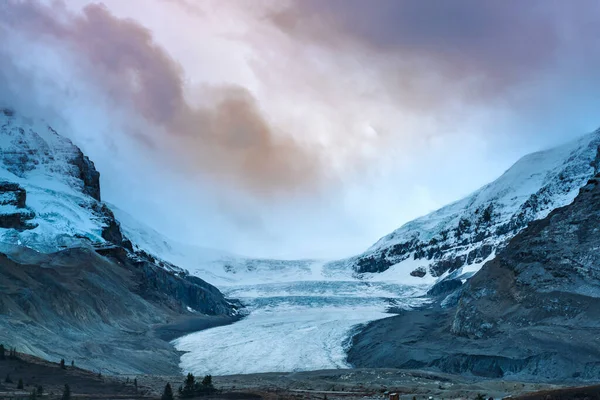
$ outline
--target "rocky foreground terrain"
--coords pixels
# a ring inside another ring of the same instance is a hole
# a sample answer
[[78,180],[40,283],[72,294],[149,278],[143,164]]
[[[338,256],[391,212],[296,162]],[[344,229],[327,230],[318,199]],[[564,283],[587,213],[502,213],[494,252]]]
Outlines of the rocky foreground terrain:
[[406,311],[395,317],[373,322],[355,336],[348,360],[357,367],[376,367],[416,368],[488,378],[520,379],[554,382],[596,381],[600,379],[600,245],[600,183],[597,175],[583,187],[572,204],[555,210],[544,219],[534,222],[513,238],[501,252],[464,285],[459,281],[446,280],[443,287],[433,288],[439,299],[436,306],[422,310]]

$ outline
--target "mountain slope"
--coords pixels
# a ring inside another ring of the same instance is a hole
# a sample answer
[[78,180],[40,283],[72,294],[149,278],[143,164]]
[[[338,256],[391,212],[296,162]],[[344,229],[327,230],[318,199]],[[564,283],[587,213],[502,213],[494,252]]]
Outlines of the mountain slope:
[[575,197],[580,187],[597,172],[600,159],[598,147],[600,143],[600,129],[579,139],[559,147],[525,156],[496,180],[463,199],[408,223],[392,233],[382,238],[363,254],[331,264],[330,268],[353,268],[358,274],[383,273],[379,278],[402,279],[408,282],[432,281],[445,274],[460,269],[471,274],[476,271],[512,238],[530,222],[545,217],[554,209],[570,203]]
[[600,246],[600,175],[596,175],[582,190],[572,204],[552,211],[546,218],[533,222],[515,237],[462,288],[462,294],[457,305],[450,309],[436,308],[406,312],[396,317],[374,322],[354,338],[354,343],[348,357],[354,365],[362,367],[376,366],[435,369],[447,372],[499,378],[566,382],[576,380],[597,381],[600,368],[600,256],[597,250]]
[[145,373],[178,373],[179,353],[162,338],[165,332],[179,332],[183,334],[195,327],[229,323],[238,318],[238,303],[227,300],[219,290],[199,278],[190,276],[181,269],[141,251],[135,251],[108,206],[101,202],[99,175],[93,164],[75,145],[42,122],[25,118],[8,109],[0,109],[0,342],[38,356],[51,359],[67,358],[77,360],[78,365],[111,372]]

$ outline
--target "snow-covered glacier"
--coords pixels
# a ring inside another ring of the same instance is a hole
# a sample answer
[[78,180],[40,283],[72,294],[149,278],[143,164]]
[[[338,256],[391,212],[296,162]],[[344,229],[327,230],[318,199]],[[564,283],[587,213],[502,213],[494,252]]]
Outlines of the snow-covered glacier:
[[345,347],[349,338],[358,325],[391,315],[385,312],[391,307],[405,308],[421,304],[426,300],[423,296],[429,286],[421,281],[404,282],[368,281],[357,279],[351,270],[330,269],[328,262],[313,260],[279,260],[246,258],[215,250],[175,242],[137,221],[120,209],[113,207],[126,235],[135,245],[171,262],[216,285],[228,297],[240,300],[246,307],[247,316],[239,322],[190,334],[172,342],[178,350],[185,352],[181,359],[181,370],[198,374],[230,374],[309,370],[347,367]]
[[356,326],[374,320],[391,316],[385,312],[388,307],[410,307],[425,301],[417,296],[424,294],[424,288],[381,282],[374,283],[352,280],[348,281],[306,281],[234,286],[222,289],[226,295],[242,300],[248,307],[250,314],[240,322],[191,334],[173,341],[177,349],[186,352],[181,359],[182,370],[200,374],[238,374],[277,371],[294,371],[347,368],[345,346]]

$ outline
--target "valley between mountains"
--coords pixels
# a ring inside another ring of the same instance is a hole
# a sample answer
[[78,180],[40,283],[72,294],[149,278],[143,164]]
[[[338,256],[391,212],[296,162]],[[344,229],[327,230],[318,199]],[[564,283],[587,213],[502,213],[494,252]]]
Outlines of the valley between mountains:
[[600,240],[600,190],[597,176],[600,164],[600,130],[561,146],[524,157],[494,181],[465,198],[408,223],[356,256],[341,260],[278,260],[249,258],[171,240],[101,198],[100,173],[79,148],[44,123],[23,117],[18,110],[2,109],[0,117],[0,342],[46,360],[73,359],[81,367],[109,374],[142,374],[173,375],[183,372],[222,375],[354,368],[396,368],[465,375],[473,378],[557,382],[592,381],[600,378],[599,328],[600,269],[596,255]]

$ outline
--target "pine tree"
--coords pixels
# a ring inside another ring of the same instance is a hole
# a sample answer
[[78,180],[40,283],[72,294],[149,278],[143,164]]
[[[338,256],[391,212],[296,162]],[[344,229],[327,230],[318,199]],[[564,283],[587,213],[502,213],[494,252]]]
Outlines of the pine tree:
[[23,389],[24,387],[23,382],[24,381],[20,378],[17,385],[17,389]]
[[208,387],[212,387],[212,377],[211,375],[207,375],[203,378],[202,383],[202,385]]
[[5,355],[5,348],[3,344],[0,344],[0,360],[4,360],[6,358]]
[[134,378],[134,385],[137,390],[138,386],[137,378]]
[[71,367],[75,367],[74,359],[73,361],[72,359],[71,366]]
[[161,400],[174,400],[173,392],[171,387],[170,383],[167,383],[164,390]]
[[203,394],[207,394],[215,392],[215,389],[212,382],[212,377],[211,375],[207,375],[203,378],[202,382],[202,386],[199,389],[202,395]]
[[7,383],[13,383],[12,379],[11,379],[9,374],[7,374],[4,382]]
[[179,389],[179,394],[181,398],[190,398],[195,396],[196,392],[196,384],[194,375],[190,373],[189,372],[184,382],[184,387]]
[[14,360],[18,358],[16,348],[11,348],[9,352],[9,359],[10,359]]
[[65,369],[65,361],[66,360],[62,359],[60,361],[60,367],[63,369]]
[[68,384],[65,384],[63,394],[61,400],[70,400],[71,398],[71,392],[70,388]]
[[37,394],[40,396],[44,395],[43,394],[43,388],[41,385],[37,387]]

